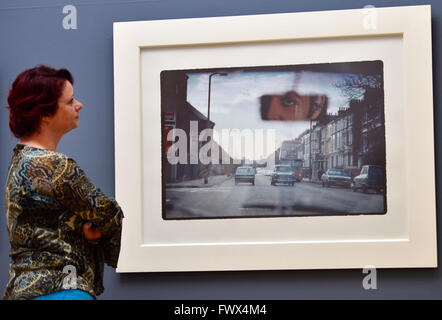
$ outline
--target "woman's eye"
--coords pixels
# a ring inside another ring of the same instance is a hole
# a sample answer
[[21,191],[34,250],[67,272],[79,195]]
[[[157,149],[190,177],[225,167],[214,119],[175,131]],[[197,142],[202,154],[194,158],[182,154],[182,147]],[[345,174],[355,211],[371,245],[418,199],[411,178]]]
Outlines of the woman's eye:
[[284,96],[282,99],[282,104],[287,107],[289,106],[296,105],[299,103],[299,99],[296,97],[293,98],[289,96]]
[[292,105],[294,102],[291,98],[286,96],[287,97],[283,97],[282,100],[283,105],[288,106]]

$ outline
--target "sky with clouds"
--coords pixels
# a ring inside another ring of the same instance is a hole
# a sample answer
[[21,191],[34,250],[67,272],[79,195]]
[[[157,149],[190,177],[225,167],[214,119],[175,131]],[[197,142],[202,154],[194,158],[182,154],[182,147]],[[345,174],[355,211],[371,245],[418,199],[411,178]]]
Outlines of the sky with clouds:
[[[280,121],[263,121],[260,114],[259,97],[266,94],[282,94],[293,89],[303,95],[308,94],[327,95],[329,103],[327,113],[336,113],[340,107],[348,107],[349,100],[343,96],[340,89],[334,85],[343,80],[345,74],[337,73],[304,71],[300,72],[288,71],[267,71],[263,72],[251,71],[242,72],[228,72],[228,76],[212,75],[211,86],[210,120],[215,122],[215,131],[239,129],[239,130],[250,129],[253,133],[260,129],[264,129],[264,137],[267,132],[274,132],[276,148],[280,146],[282,141],[296,138],[311,125],[309,121],[284,122]],[[210,73],[189,73],[187,101],[207,117],[208,105],[208,86]],[[271,154],[275,150],[259,150],[258,146],[254,151],[245,151],[246,158],[257,160],[262,157]],[[214,138],[227,151],[231,143]],[[255,146],[264,145],[264,141],[256,141]],[[256,134],[255,139],[262,139]],[[233,154],[235,158],[241,155]]]

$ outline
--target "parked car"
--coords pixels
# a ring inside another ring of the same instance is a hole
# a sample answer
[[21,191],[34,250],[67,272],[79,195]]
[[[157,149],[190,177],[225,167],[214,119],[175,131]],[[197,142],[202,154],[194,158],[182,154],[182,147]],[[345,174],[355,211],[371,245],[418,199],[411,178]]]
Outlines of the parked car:
[[279,183],[290,184],[294,187],[295,179],[295,175],[291,166],[285,165],[275,165],[273,169],[272,175],[271,178],[271,185],[276,185],[276,183]]
[[322,176],[321,178],[323,187],[338,186],[340,186],[350,188],[351,184],[351,177],[342,169],[328,169]]
[[249,167],[245,166],[247,167],[238,167],[235,172],[235,185],[236,185],[240,182],[250,182],[253,186],[255,183],[255,176],[256,172],[254,168],[253,167]]
[[385,182],[386,184],[385,175],[385,170],[383,166],[375,165],[366,165],[361,168],[360,174],[354,178],[352,185],[352,189],[355,193],[360,188],[365,194],[369,189],[374,190],[377,192],[382,192],[385,188]]

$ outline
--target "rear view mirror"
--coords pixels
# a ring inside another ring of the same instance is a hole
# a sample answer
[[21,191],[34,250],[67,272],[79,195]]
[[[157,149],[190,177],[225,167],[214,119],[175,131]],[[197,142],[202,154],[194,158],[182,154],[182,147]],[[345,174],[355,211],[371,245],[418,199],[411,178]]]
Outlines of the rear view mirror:
[[274,94],[264,95],[260,97],[260,108],[262,120],[293,121],[300,121],[319,120],[327,115],[328,98],[324,95],[301,95],[294,91],[290,91],[279,95]]

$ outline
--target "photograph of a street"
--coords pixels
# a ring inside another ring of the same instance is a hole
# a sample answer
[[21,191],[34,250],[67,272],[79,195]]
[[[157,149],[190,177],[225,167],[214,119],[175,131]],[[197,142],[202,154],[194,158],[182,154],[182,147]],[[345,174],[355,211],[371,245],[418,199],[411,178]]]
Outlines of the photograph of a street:
[[161,75],[163,219],[195,219],[343,215],[387,214],[385,160],[386,162],[383,81],[383,61],[364,61],[326,64],[185,70],[164,70]]
[[384,200],[384,194],[355,192],[348,188],[340,188],[336,187],[324,188],[319,184],[306,181],[295,183],[294,187],[285,185],[271,186],[269,177],[259,172],[256,176],[256,181],[254,186],[246,183],[235,185],[234,178],[220,177],[214,177],[214,183],[209,186],[205,186],[197,181],[193,184],[182,185],[178,184],[167,190],[167,199],[166,205],[168,218],[198,218],[247,217],[254,216],[258,217],[285,216],[303,216],[349,214],[369,214],[383,212]]

